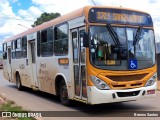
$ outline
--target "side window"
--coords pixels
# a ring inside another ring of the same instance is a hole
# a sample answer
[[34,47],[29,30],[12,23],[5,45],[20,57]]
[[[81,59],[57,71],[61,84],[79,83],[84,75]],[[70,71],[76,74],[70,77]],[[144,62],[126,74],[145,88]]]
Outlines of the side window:
[[21,48],[21,39],[18,39],[17,42],[17,48]]
[[47,45],[48,48],[48,55],[53,56],[53,28],[49,28],[47,31],[47,32],[48,46]]
[[3,59],[7,59],[7,43],[4,43],[3,46]]
[[52,56],[53,54],[53,29],[52,28],[48,28],[48,29],[41,31],[41,56],[44,57]]
[[37,34],[37,55],[39,58],[41,51],[40,44],[41,46],[40,37],[40,31],[38,31]]
[[27,37],[25,36],[23,37],[22,38],[22,54],[23,58],[27,58]]
[[73,45],[72,43],[73,47],[73,61],[74,63],[78,63],[78,42],[77,35],[77,31],[76,31],[72,33],[72,41]]
[[12,41],[11,46],[12,44],[12,59],[15,59],[15,56],[16,52],[15,54],[16,45],[16,41]]
[[[81,55],[81,63],[85,63],[85,47],[83,47],[83,38],[80,36],[79,36],[81,44],[81,49],[80,47]],[[86,31],[84,30],[80,30],[80,35],[84,33]]]
[[20,38],[16,40],[16,45],[17,43],[16,48],[16,59],[18,59],[22,58],[22,50],[21,39]]
[[47,46],[47,30],[43,30],[42,32],[41,30],[41,56],[47,56],[47,51],[48,53]]
[[54,29],[55,34],[54,47],[54,51],[55,55],[67,55],[68,53],[68,25],[66,24],[65,24],[55,27],[55,31]]
[[41,43],[46,43],[47,41],[47,30],[43,30],[42,32],[41,30]]

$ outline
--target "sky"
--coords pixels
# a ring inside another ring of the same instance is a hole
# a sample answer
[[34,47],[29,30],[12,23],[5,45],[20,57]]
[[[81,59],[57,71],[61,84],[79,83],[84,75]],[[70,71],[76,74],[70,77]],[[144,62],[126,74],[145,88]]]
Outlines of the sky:
[[93,0],[82,0],[0,0],[0,47],[3,40],[7,38],[31,28],[31,26],[34,22],[43,12],[47,12],[49,13],[53,12],[58,12],[62,15],[63,15],[77,9],[87,5],[94,5],[95,2],[96,5],[115,6],[120,6],[124,7],[131,8],[147,12],[151,15],[154,23],[154,26],[156,35],[160,35],[160,0]]

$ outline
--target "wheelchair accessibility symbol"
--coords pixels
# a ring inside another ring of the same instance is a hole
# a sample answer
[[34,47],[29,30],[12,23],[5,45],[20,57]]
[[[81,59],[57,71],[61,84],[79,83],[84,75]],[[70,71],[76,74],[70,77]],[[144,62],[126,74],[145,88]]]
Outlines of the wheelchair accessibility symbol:
[[132,59],[130,60],[129,61],[129,69],[132,69],[130,70],[134,69],[133,70],[136,69],[137,69],[137,60],[136,59]]

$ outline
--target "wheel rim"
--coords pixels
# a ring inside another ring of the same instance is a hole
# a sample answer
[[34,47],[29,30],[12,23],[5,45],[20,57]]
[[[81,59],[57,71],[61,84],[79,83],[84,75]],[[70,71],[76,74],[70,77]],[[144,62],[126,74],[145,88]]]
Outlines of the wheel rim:
[[17,87],[20,88],[20,79],[18,74],[17,77]]
[[68,102],[68,94],[66,85],[64,85],[61,87],[60,98],[63,104],[67,104]]
[[62,100],[66,100],[67,96],[68,97],[66,89],[66,86],[62,86],[61,91],[61,98]]

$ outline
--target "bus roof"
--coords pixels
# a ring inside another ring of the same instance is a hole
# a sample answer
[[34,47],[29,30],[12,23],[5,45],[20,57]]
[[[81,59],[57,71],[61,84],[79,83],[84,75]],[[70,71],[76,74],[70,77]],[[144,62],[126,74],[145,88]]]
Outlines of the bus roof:
[[79,9],[67,14],[57,18],[44,23],[33,28],[29,29],[26,31],[11,37],[3,41],[5,42],[3,43],[8,42],[19,38],[30,34],[36,32],[40,30],[46,29],[47,28],[61,23],[75,18],[85,15],[86,19],[88,19],[88,16],[87,15],[90,9],[93,8],[110,8],[114,9],[125,10],[137,12],[144,13],[148,14],[148,13],[141,11],[133,9],[125,8],[121,7],[105,6],[86,6],[84,7]]

